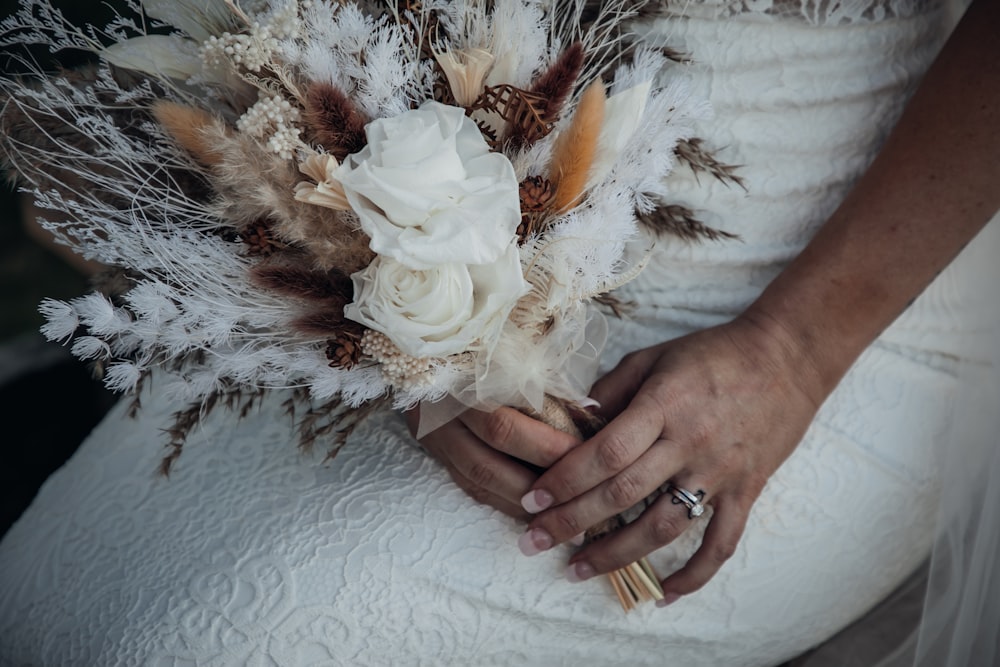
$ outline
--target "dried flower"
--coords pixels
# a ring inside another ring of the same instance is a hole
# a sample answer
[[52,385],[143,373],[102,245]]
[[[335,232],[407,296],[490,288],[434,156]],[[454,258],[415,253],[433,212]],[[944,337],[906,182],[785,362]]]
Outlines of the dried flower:
[[361,342],[363,333],[348,330],[340,333],[336,338],[328,340],[326,350],[326,357],[330,360],[329,367],[350,370],[360,361],[363,352]]
[[315,184],[304,181],[299,183],[295,187],[295,200],[340,211],[349,211],[351,207],[345,195],[343,187],[334,174],[339,165],[337,159],[332,155],[324,153],[312,154],[303,162],[299,164],[299,171],[314,180]]
[[456,103],[461,106],[469,106],[478,98],[484,87],[484,82],[494,62],[494,56],[489,52],[482,49],[468,49],[449,51],[435,54],[436,59],[447,79]]
[[259,100],[244,113],[237,122],[237,129],[248,135],[264,139],[268,149],[283,159],[292,159],[295,149],[302,143],[299,138],[301,131],[295,124],[300,118],[300,111],[287,100],[278,95],[261,94]]

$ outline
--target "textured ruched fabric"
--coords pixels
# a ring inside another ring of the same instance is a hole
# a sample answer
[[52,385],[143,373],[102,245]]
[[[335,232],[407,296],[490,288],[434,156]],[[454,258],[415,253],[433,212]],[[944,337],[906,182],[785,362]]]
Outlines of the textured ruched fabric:
[[[862,357],[823,407],[801,445],[770,481],[756,505],[736,554],[704,589],[663,610],[648,604],[624,615],[605,579],[570,585],[563,577],[568,547],[525,559],[515,545],[523,527],[466,497],[409,437],[399,416],[383,413],[367,421],[333,462],[298,452],[278,392],[244,420],[218,411],[194,434],[169,480],[155,475],[171,404],[153,385],[137,421],[117,406],[68,463],[48,480],[36,500],[0,545],[0,663],[7,665],[613,665],[774,666],[824,641],[873,607],[922,563],[931,544],[938,486],[935,446],[948,441],[951,408],[963,366],[981,362],[976,350],[991,325],[989,296],[969,287],[994,284],[997,230],[994,223]],[[829,25],[704,17],[652,20],[643,30],[696,57],[685,72],[712,100],[716,115],[702,134],[727,162],[741,164],[746,191],[680,171],[672,181],[677,200],[699,210],[706,222],[740,235],[740,241],[659,243],[650,269],[622,295],[636,304],[628,319],[612,321],[607,368],[627,351],[727,320],[744,308],[801,248],[866,166],[943,39],[946,23],[937,10],[876,21]],[[651,563],[665,575],[691,554],[710,516],[704,516],[679,541],[651,555]]]

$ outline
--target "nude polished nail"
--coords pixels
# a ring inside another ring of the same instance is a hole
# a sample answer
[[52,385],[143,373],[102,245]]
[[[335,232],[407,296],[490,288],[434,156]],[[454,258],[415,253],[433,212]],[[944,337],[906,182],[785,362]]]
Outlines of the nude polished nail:
[[554,498],[550,493],[544,490],[531,490],[522,497],[521,502],[522,507],[528,512],[533,514],[544,510],[552,505]]
[[588,562],[580,561],[569,565],[566,571],[565,576],[567,580],[573,583],[581,582],[591,578],[596,574],[595,569]]
[[533,556],[549,549],[553,546],[553,538],[545,530],[538,528],[534,528],[529,530],[520,537],[518,541],[518,547],[525,556]]
[[665,593],[663,599],[656,601],[656,606],[662,608],[670,605],[677,601],[681,596],[675,593]]

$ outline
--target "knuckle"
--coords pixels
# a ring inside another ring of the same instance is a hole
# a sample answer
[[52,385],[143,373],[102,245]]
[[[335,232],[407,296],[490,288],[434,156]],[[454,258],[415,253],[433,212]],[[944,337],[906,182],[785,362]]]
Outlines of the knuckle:
[[597,449],[596,456],[599,464],[605,469],[614,471],[618,471],[624,468],[630,462],[629,455],[630,454],[628,445],[619,435],[613,435],[604,440]]
[[626,509],[633,506],[642,497],[641,482],[634,473],[626,471],[621,473],[608,482],[605,488],[606,497],[611,506],[619,510]]
[[700,420],[692,425],[691,429],[686,438],[690,446],[697,448],[703,447],[713,442],[715,435],[715,428],[709,423]]
[[648,529],[651,538],[654,543],[659,545],[663,545],[672,541],[682,532],[684,527],[680,524],[681,519],[677,516],[670,514],[661,514],[652,519],[649,524]]
[[576,477],[567,475],[556,475],[546,478],[545,485],[552,492],[557,501],[565,501],[577,497],[587,490],[578,480]]
[[715,565],[721,565],[730,559],[736,553],[737,547],[737,542],[733,540],[720,540],[712,546],[709,552],[709,558]]
[[539,442],[535,445],[536,449],[536,454],[539,460],[537,461],[543,466],[549,466],[558,460],[561,456],[563,451],[559,444],[552,441],[546,440]]
[[584,530],[578,518],[570,513],[562,512],[557,514],[554,518],[558,529],[555,535],[566,535],[570,537],[577,535]]
[[486,437],[491,444],[498,444],[507,443],[511,438],[514,428],[514,422],[510,415],[505,410],[496,410],[488,415],[486,419],[485,428]]
[[465,485],[463,488],[466,494],[479,504],[488,504],[492,499],[490,493],[484,488],[470,483]]
[[497,475],[495,468],[487,462],[479,462],[474,464],[469,468],[467,476],[470,484],[483,489],[487,489],[491,487]]

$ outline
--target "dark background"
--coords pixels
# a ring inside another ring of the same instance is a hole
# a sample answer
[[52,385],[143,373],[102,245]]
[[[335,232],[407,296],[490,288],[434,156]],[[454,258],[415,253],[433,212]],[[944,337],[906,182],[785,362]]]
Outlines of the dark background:
[[[0,358],[0,416],[2,420],[0,482],[0,537],[20,515],[46,478],[68,458],[117,398],[93,378],[86,364],[71,357],[67,349],[44,340],[38,332],[43,320],[36,308],[44,297],[68,299],[90,291],[85,267],[68,255],[67,249],[54,246],[24,220],[32,214],[25,210],[26,199],[4,177],[0,183]],[[65,15],[77,25],[85,23],[104,25],[117,3],[77,2],[56,0],[51,4],[64,8]],[[85,60],[82,53],[68,53],[55,56],[42,49],[32,52],[39,62],[72,66]],[[21,72],[18,62],[10,60],[7,49],[0,52],[0,66],[5,77]],[[17,0],[0,0],[0,16],[6,17],[17,10]]]

